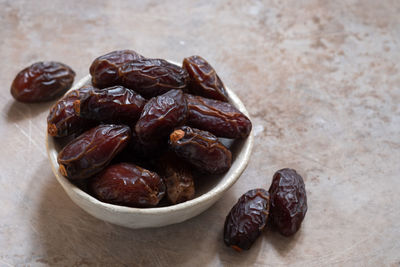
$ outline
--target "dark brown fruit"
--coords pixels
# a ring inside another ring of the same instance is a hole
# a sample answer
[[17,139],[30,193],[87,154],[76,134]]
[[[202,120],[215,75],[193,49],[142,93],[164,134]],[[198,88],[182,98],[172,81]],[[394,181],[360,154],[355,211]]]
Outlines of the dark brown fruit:
[[186,126],[183,126],[178,128],[170,135],[169,144],[170,149],[175,152],[177,156],[185,160],[191,164],[197,169],[202,172],[210,174],[219,174],[227,172],[231,166],[232,156],[230,151],[223,144],[219,142],[218,138],[211,133]]
[[145,144],[158,141],[169,135],[175,127],[181,125],[186,120],[187,110],[186,100],[182,91],[180,90],[172,90],[164,94],[150,99],[144,107],[139,119],[136,124],[135,129],[137,136],[142,144]]
[[104,202],[133,207],[155,207],[163,197],[165,193],[165,186],[161,178],[155,173],[130,163],[119,163],[108,167],[102,172],[97,175],[91,182],[90,187],[95,197]]
[[51,100],[65,93],[71,86],[74,80],[75,72],[68,66],[59,62],[53,62],[37,62],[19,72],[12,83],[11,90],[12,96],[17,100],[23,102],[39,102]]
[[183,59],[183,67],[188,73],[190,78],[188,87],[191,93],[195,95],[199,95],[204,97],[218,100],[228,102],[227,94],[224,86],[221,80],[212,66],[203,58],[199,56],[193,56]]
[[121,86],[108,87],[110,88],[92,90],[86,97],[76,100],[74,104],[75,113],[81,117],[82,117],[99,121],[111,123],[119,123],[132,124],[137,121],[141,113],[146,102],[145,99],[135,92]]
[[193,179],[192,172],[188,165],[183,162],[172,153],[167,153],[158,160],[158,166],[159,172],[162,176],[167,189],[167,198],[171,204],[176,204],[181,203],[194,198],[195,192],[194,180]]
[[119,70],[119,74],[121,81],[121,85],[134,90],[146,98],[149,98],[163,94],[172,89],[179,89],[183,90],[186,88],[188,81],[188,75],[186,71],[180,67],[170,63],[162,59],[140,59],[124,64]]
[[59,171],[65,176],[70,179],[82,179],[87,178],[95,174],[105,168],[112,159],[128,144],[131,133],[130,129],[128,126],[108,124],[110,125],[100,125],[92,129],[87,131],[69,143],[60,151],[58,155]]
[[92,77],[92,84],[99,88],[103,88],[113,86],[119,84],[119,68],[124,64],[128,62],[144,58],[144,57],[132,50],[119,50],[111,52],[99,57],[94,60],[90,67],[90,73]]
[[112,52],[95,59],[90,68],[90,72],[92,76],[92,82],[94,86],[101,88],[117,85],[122,85],[137,92],[146,98],[150,98],[164,93],[172,89],[185,89],[187,85],[189,77],[186,71],[180,67],[161,59],[148,59],[131,50],[121,50]]
[[269,212],[270,198],[269,193],[263,189],[253,189],[242,195],[226,217],[224,228],[224,240],[225,244],[240,252],[240,251],[249,249],[261,233],[267,222]]
[[74,90],[70,92],[65,96],[53,105],[51,109],[47,118],[47,131],[50,136],[59,137],[63,137],[68,136],[72,134],[78,134],[94,126],[96,122],[92,120],[88,119],[82,118],[75,114],[74,105],[75,101],[85,97],[91,91],[94,89],[92,86],[85,86],[77,90]]
[[251,121],[241,112],[229,103],[188,94],[185,94],[187,100],[188,112],[187,124],[196,128],[208,131],[219,137],[234,138],[243,138],[249,135],[252,127]]
[[304,182],[302,178],[295,170],[286,168],[278,171],[274,174],[272,183],[269,191],[271,198],[271,218],[280,233],[285,236],[289,236],[295,234],[299,229],[307,211],[307,199]]

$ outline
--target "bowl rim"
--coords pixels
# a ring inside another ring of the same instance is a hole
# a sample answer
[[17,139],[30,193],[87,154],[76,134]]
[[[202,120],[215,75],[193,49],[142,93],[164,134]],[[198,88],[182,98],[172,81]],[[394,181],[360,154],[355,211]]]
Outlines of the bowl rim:
[[[55,137],[49,136],[46,128],[46,149],[52,170],[58,181],[64,189],[68,188],[74,192],[78,196],[84,200],[92,204],[103,208],[110,211],[121,213],[131,213],[147,215],[156,214],[163,214],[186,209],[190,207],[198,206],[205,202],[210,201],[217,196],[221,195],[231,187],[239,178],[245,169],[249,161],[253,145],[253,129],[245,140],[243,138],[243,146],[240,152],[240,154],[244,153],[242,157],[243,159],[230,175],[230,179],[226,179],[222,184],[218,183],[215,187],[199,196],[195,198],[182,203],[163,207],[141,208],[122,206],[106,203],[99,200],[82,190],[71,182],[58,171],[57,152],[55,146]],[[250,119],[250,117],[244,105],[235,93],[225,86],[230,102]],[[90,73],[88,74],[71,87],[66,93],[79,88],[89,83],[91,79]],[[177,64],[175,62],[169,61],[172,63]],[[225,175],[228,175],[229,170]]]

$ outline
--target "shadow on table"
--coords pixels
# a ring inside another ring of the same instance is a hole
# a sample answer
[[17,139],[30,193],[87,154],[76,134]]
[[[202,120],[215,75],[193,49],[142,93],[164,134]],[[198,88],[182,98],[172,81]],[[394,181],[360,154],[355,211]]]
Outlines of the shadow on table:
[[268,229],[265,229],[264,236],[264,242],[267,242],[273,246],[273,247],[278,253],[281,257],[285,257],[296,245],[298,242],[298,240],[302,238],[302,232],[300,227],[299,231],[294,235],[289,237],[286,237],[280,234],[273,226],[269,225],[268,224]]
[[70,200],[51,172],[50,166],[45,163],[37,171],[33,180],[40,179],[43,184],[40,190],[40,204],[36,213],[35,222],[39,237],[37,246],[43,248],[45,256],[37,261],[51,265],[65,265],[69,266],[82,265],[96,265],[161,266],[205,266],[215,259],[216,251],[214,242],[215,232],[210,231],[209,216],[214,213],[212,209],[192,219],[182,223],[161,228],[134,230],[110,224],[97,219],[83,211]]
[[30,119],[37,116],[38,115],[43,112],[49,113],[48,112],[50,108],[55,102],[55,101],[44,102],[40,103],[25,103],[19,102],[14,100],[13,102],[12,100],[10,105],[5,106],[5,112],[3,113],[7,114],[7,121],[10,122],[18,122],[25,119]]

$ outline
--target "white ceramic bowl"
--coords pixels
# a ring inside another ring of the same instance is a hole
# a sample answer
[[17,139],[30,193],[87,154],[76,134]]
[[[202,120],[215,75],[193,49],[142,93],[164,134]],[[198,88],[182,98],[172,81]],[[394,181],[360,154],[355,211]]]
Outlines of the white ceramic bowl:
[[[233,143],[232,150],[233,160],[232,165],[229,171],[223,175],[214,177],[207,177],[209,181],[201,185],[201,188],[196,188],[196,197],[189,201],[171,206],[154,208],[133,208],[105,203],[98,200],[85,192],[73,184],[59,172],[59,166],[57,162],[57,156],[60,149],[53,137],[46,135],[47,151],[51,166],[57,180],[74,203],[90,214],[99,219],[115,224],[131,228],[140,228],[159,227],[182,222],[195,216],[201,213],[207,209],[223,196],[223,193],[231,187],[238,179],[244,170],[248,163],[253,144],[253,137],[252,132],[245,140],[237,140]],[[237,96],[230,90],[226,88],[231,103],[242,112],[248,116],[249,115],[243,104]],[[78,89],[84,85],[90,84],[91,76],[87,75],[73,86],[70,90]]]

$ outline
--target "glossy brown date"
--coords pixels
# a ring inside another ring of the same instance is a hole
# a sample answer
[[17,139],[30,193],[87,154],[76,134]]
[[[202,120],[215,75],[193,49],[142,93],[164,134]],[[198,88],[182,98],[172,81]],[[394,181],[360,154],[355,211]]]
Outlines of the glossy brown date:
[[132,61],[125,64],[119,69],[119,75],[121,80],[121,84],[126,87],[134,90],[146,98],[148,98],[163,94],[168,91],[174,89],[178,89],[185,90],[188,82],[188,75],[186,71],[180,67],[170,63],[168,61],[161,59],[140,59],[138,60]]
[[208,132],[186,126],[183,126],[178,128],[171,133],[169,141],[169,147],[175,152],[177,156],[192,164],[196,169],[202,172],[210,174],[219,174],[227,172],[231,166],[232,156],[230,151],[220,142],[216,136]]
[[65,93],[71,86],[74,80],[75,72],[68,66],[62,63],[49,61],[51,62],[37,62],[19,72],[15,78],[11,86],[11,95],[17,100],[21,102],[39,102],[51,100]]
[[189,94],[185,94],[187,100],[188,112],[187,124],[196,128],[208,131],[219,137],[234,138],[243,138],[248,136],[252,127],[251,121],[241,112],[229,103],[193,95]]
[[153,142],[156,142],[169,135],[175,127],[181,125],[186,120],[187,110],[186,100],[182,91],[180,90],[171,90],[162,95],[150,99],[144,107],[139,119],[136,124],[135,129],[137,136],[142,144]]
[[135,92],[121,86],[108,87],[110,88],[91,90],[88,95],[75,101],[74,106],[76,114],[82,117],[99,121],[111,123],[119,123],[132,124],[137,121],[141,113],[146,102],[145,99]]
[[54,104],[50,110],[49,114],[47,118],[47,131],[50,136],[59,137],[63,137],[68,136],[72,134],[78,134],[94,126],[96,122],[92,120],[83,118],[75,114],[74,106],[74,102],[88,95],[90,91],[95,89],[91,86],[85,86],[77,90],[74,90],[70,92],[65,96]]
[[120,79],[119,74],[119,68],[124,64],[128,62],[144,58],[144,57],[132,50],[118,50],[106,54],[99,57],[94,60],[90,67],[90,73],[92,77],[92,83],[95,87],[102,88],[118,85]]
[[108,167],[103,171],[94,177],[90,184],[90,188],[96,198],[104,202],[133,207],[155,207],[163,197],[165,193],[165,186],[158,174],[142,168],[136,165],[128,163],[119,163]]
[[260,235],[267,222],[269,213],[270,199],[269,193],[263,189],[253,189],[242,195],[226,217],[224,228],[224,241],[226,245],[231,247],[237,251],[248,250]]
[[188,86],[190,93],[208,98],[214,99],[226,102],[228,102],[227,94],[224,85],[214,69],[205,59],[199,56],[193,56],[183,59],[183,67],[189,75],[189,82]]
[[58,157],[59,170],[61,174],[70,179],[82,179],[87,178],[95,174],[105,168],[112,159],[128,144],[131,133],[129,126],[107,124],[109,125],[100,125],[85,132],[69,143],[59,152]]
[[177,157],[172,153],[167,153],[158,160],[158,167],[160,175],[162,175],[164,182],[166,186],[167,198],[171,204],[176,204],[184,202],[193,199],[195,194],[195,189],[194,182],[191,170],[188,165],[183,162]]
[[269,189],[269,191],[271,198],[271,218],[274,224],[280,233],[285,236],[289,236],[295,234],[299,229],[307,211],[307,199],[304,182],[302,178],[295,170],[286,168],[278,171],[274,174],[272,183]]

